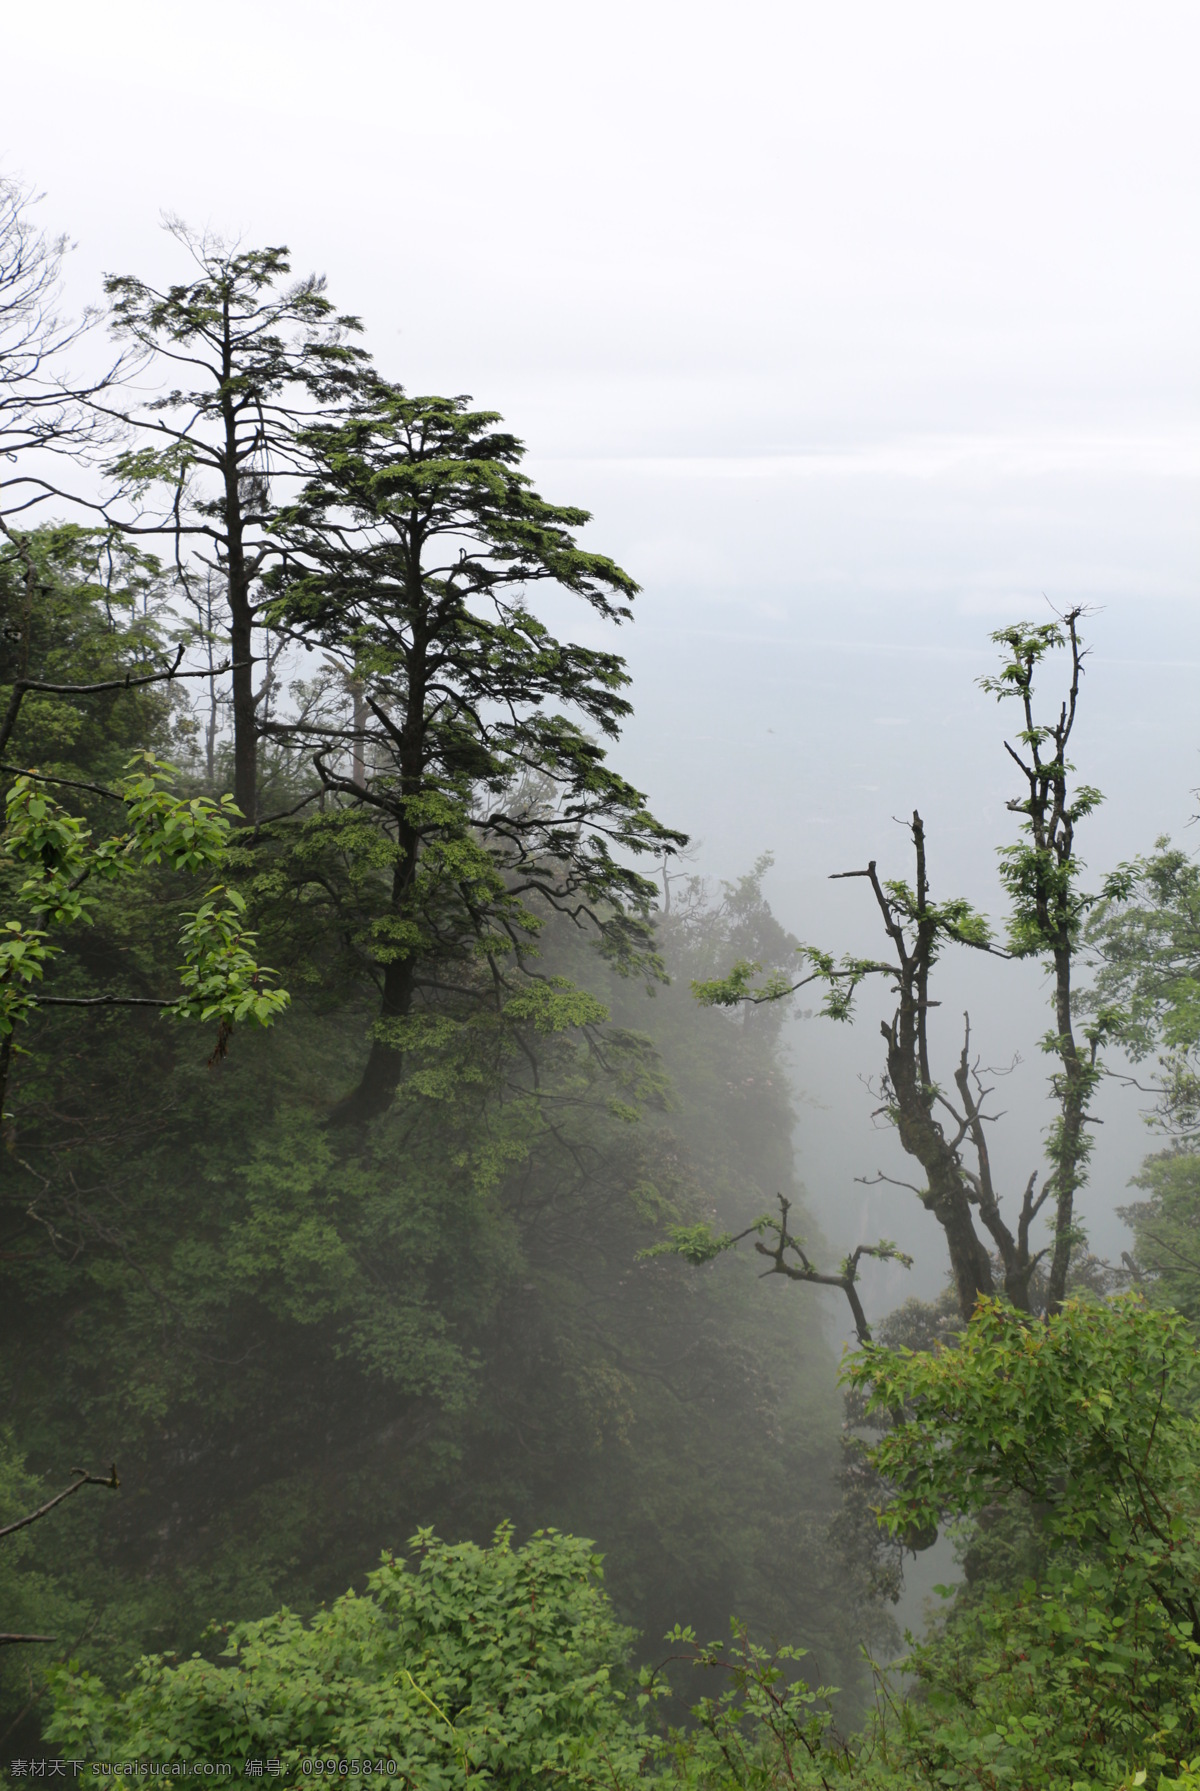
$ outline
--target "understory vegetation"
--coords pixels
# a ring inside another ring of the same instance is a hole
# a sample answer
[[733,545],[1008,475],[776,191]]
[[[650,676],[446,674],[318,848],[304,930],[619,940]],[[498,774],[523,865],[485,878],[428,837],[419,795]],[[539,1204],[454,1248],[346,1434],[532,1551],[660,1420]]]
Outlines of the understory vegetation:
[[[850,957],[791,937],[763,895],[769,857],[716,887],[608,757],[631,710],[621,657],[551,634],[542,590],[583,605],[587,639],[632,619],[634,579],[580,541],[587,513],[542,498],[522,470],[523,445],[469,399],[414,396],[376,371],[317,280],[291,283],[286,250],[233,248],[177,230],[186,282],[160,292],[121,274],[106,286],[120,359],[85,390],[57,375],[74,338],[52,315],[60,249],[36,235],[21,191],[0,182],[0,763],[6,806],[0,853],[0,1325],[0,1745],[14,1781],[75,1761],[105,1783],[224,1763],[227,1783],[377,1776],[409,1787],[1010,1787],[1030,1791],[1200,1784],[1200,1063],[1200,872],[1168,839],[1086,889],[1075,834],[1099,801],[1068,760],[1086,656],[1081,612],[999,631],[992,693],[1013,717],[1016,837],[999,840],[1007,924],[936,894],[936,844],[913,812],[911,875],[852,870],[882,929],[878,958]],[[852,1023],[861,985],[881,977],[896,1006],[882,1029],[881,1112],[946,1243],[946,1296],[871,1314],[860,1271],[902,1253],[883,1237],[830,1261],[806,1205],[786,1025],[798,990],[815,985],[829,1023]],[[1014,1202],[994,1181],[978,1023],[943,1065],[931,1016],[959,950],[1045,966],[1049,1120]],[[1123,1264],[1091,1258],[1083,1222],[1099,1078],[1132,1063],[1154,1081],[1159,1148],[1140,1174]],[[950,1532],[960,1571],[922,1640],[901,1642],[893,1616],[905,1559]],[[848,1310],[858,1343],[838,1367],[813,1286]]]

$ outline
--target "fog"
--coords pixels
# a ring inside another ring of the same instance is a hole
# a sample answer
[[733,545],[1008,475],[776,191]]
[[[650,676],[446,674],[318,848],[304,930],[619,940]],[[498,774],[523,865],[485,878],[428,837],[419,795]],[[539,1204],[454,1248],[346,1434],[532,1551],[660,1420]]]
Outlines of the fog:
[[[1194,694],[1200,649],[1197,591],[1197,125],[1189,79],[1200,30],[1191,7],[882,5],[701,7],[401,6],[213,5],[199,31],[181,14],[127,2],[96,9],[52,1],[6,23],[12,68],[53,61],[53,80],[7,83],[0,166],[45,188],[44,221],[78,239],[69,284],[77,305],[95,300],[102,268],[169,276],[173,246],[155,227],[162,211],[252,242],[287,240],[299,267],[327,270],[334,300],[362,314],[383,369],[415,390],[471,391],[525,437],[543,490],[594,512],[589,541],[630,569],[645,589],[624,638],[636,709],[620,759],[663,817],[703,842],[696,868],[723,878],[774,852],[767,892],[783,924],[803,939],[845,950],[872,937],[861,888],[823,881],[872,858],[901,873],[907,841],[892,821],[919,806],[930,828],[936,886],[997,909],[994,847],[1011,836],[1002,713],[977,690],[992,627],[1085,602],[1095,608],[1077,764],[1108,798],[1083,847],[1097,872],[1187,825],[1200,772]],[[836,1243],[874,1222],[852,1177],[879,1167],[859,1075],[877,1068],[874,1024],[847,1037],[796,1029],[795,1071],[812,1104],[800,1146],[806,1180]],[[1007,973],[962,984],[988,1062],[1031,1055],[1042,1025],[1035,980]],[[1146,1143],[1131,1096],[1111,1103],[1087,1212],[1097,1249],[1121,1247],[1113,1211]],[[1037,1063],[1012,1087],[1021,1179],[1037,1126]],[[913,1215],[889,1201],[888,1233],[907,1238]]]
[[[926,820],[934,895],[964,895],[1001,920],[996,848],[1014,839],[1013,713],[978,688],[994,661],[990,630],[1086,605],[1089,650],[1073,762],[1106,799],[1078,840],[1092,878],[1170,835],[1183,843],[1200,804],[1199,406],[1200,124],[1193,94],[1200,16],[1177,0],[1137,9],[1115,4],[708,5],[392,4],[215,0],[200,13],[127,0],[44,3],[7,13],[0,170],[44,191],[38,222],[72,237],[67,296],[74,311],[98,300],[104,271],[182,278],[163,212],[252,245],[288,242],[296,272],[325,271],[335,304],[362,316],[379,369],[414,392],[465,393],[500,414],[529,447],[528,469],[545,497],[591,511],[584,544],[619,561],[643,588],[620,636],[572,601],[546,604],[552,628],[627,657],[634,714],[611,757],[663,821],[692,835],[690,866],[717,885],[773,854],[764,894],[785,930],[836,953],[879,949],[869,888],[829,878],[877,860],[883,876],[909,876],[911,811]],[[828,1254],[887,1235],[917,1260],[866,1276],[872,1312],[941,1288],[947,1262],[940,1228],[908,1192],[860,1185],[879,1171],[908,1180],[898,1143],[873,1115],[886,993],[868,987],[852,1027],[811,1016],[803,993],[786,1033],[800,1106],[795,1158]],[[1042,1156],[1047,1008],[1039,969],[961,956],[940,966],[942,1072],[958,1054],[964,1010],[1006,1115],[994,1144],[999,1183],[1013,1201]],[[1098,1098],[1102,1129],[1081,1211],[1094,1250],[1116,1259],[1128,1238],[1117,1211],[1151,1142],[1138,1093],[1112,1082]],[[831,1337],[849,1336],[839,1295],[819,1294]]]
[[[701,860],[731,874],[764,848],[776,855],[767,891],[782,921],[804,941],[839,950],[879,951],[877,919],[865,886],[825,879],[877,859],[884,874],[908,875],[912,853],[904,824],[916,806],[929,827],[932,874],[940,895],[966,894],[997,918],[1003,913],[994,849],[1016,836],[1004,803],[1019,793],[1002,743],[1015,718],[977,687],[995,659],[987,634],[1003,622],[1085,602],[1094,608],[1075,764],[1107,797],[1079,842],[1095,878],[1167,832],[1186,842],[1200,765],[1194,691],[1200,663],[1200,612],[1194,594],[1196,511],[1188,480],[1178,467],[1148,470],[1111,443],[1093,455],[1021,444],[958,444],[893,451],[894,470],[856,463],[713,469],[648,475],[700,532],[744,524],[742,569],[719,578],[659,576],[632,655],[641,685],[662,693],[631,728],[630,741],[658,802],[704,840]],[[803,1171],[837,1242],[861,1242],[860,1222],[902,1240],[926,1266],[938,1243],[901,1194],[867,1210],[851,1179],[882,1165],[901,1175],[898,1147],[870,1137],[871,1101],[854,1077],[880,1069],[877,1024],[869,1001],[853,1034],[817,1019],[795,1032],[796,1073],[816,1107],[803,1126]],[[1004,1066],[1019,1052],[1025,1069],[1004,1085],[1001,1160],[1020,1184],[1034,1165],[1044,1073],[1035,1044],[1044,1026],[1044,993],[1035,970],[958,962],[944,965],[947,1047],[957,1052],[958,1013],[969,1006],[983,1061]],[[1138,1095],[1109,1089],[1087,1213],[1094,1248],[1119,1254],[1123,1227],[1111,1216],[1148,1145]],[[607,471],[615,511],[633,478]]]

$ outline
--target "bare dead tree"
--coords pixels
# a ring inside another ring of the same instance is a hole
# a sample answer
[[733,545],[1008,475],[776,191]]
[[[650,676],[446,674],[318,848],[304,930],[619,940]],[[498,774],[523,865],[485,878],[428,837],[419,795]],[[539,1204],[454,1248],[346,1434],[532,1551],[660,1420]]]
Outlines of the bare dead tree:
[[60,313],[62,265],[71,244],[66,236],[49,237],[37,228],[31,214],[38,197],[29,187],[11,178],[0,177],[0,461],[15,469],[0,480],[0,514],[13,514],[41,501],[48,493],[28,472],[28,455],[36,451],[79,453],[112,439],[112,426],[89,407],[125,377],[131,363],[128,355],[118,356],[103,374],[83,387],[73,388],[63,375],[64,356],[97,321],[100,313],[90,308],[74,323]]

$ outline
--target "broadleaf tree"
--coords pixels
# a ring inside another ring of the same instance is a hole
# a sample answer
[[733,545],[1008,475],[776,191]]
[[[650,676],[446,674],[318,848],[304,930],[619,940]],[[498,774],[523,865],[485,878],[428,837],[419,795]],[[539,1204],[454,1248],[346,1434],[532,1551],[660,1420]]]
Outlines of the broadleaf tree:
[[5,1090],[15,1029],[34,1013],[52,1008],[157,1008],[178,1018],[217,1023],[216,1055],[223,1055],[232,1027],[241,1021],[268,1026],[288,1004],[288,993],[273,986],[275,973],[256,959],[254,933],[246,926],[246,900],[236,888],[221,882],[206,888],[197,908],[181,915],[179,987],[173,994],[148,996],[119,986],[98,994],[65,993],[45,975],[64,954],[63,934],[89,921],[99,888],[162,865],[177,873],[211,875],[224,867],[234,820],[233,803],[172,794],[173,769],[146,755],[108,793],[124,807],[124,828],[96,837],[84,819],[67,811],[49,791],[57,779],[22,774],[9,788],[0,847],[0,871],[12,877],[6,917],[0,925],[0,1102]]
[[869,1346],[851,1358],[845,1379],[882,1416],[903,1412],[871,1453],[890,1492],[879,1517],[894,1536],[955,1520],[979,1552],[990,1536],[1024,1535],[1031,1571],[970,1579],[951,1616],[906,1662],[922,1691],[900,1711],[888,1752],[899,1783],[1020,1785],[1031,1790],[1175,1783],[1148,1770],[1196,1766],[1200,1735],[1195,1667],[1200,1654],[1200,1555],[1196,1543],[1200,1491],[1195,1342],[1184,1319],[1130,1296],[1111,1302],[1070,1299],[1042,1325],[999,1301],[984,1300],[954,1346],[917,1352]]
[[[161,570],[152,557],[100,532],[62,526],[27,532],[10,531],[0,562],[0,615],[4,619],[5,650],[0,655],[0,771],[7,777],[0,857],[0,1106],[6,1092],[18,1027],[37,1013],[57,1008],[152,1008],[217,1026],[217,1050],[223,1054],[231,1028],[240,1021],[269,1025],[289,1002],[270,969],[259,963],[242,893],[225,881],[231,832],[240,818],[231,798],[179,794],[175,770],[150,749],[121,753],[122,742],[133,744],[140,702],[159,700],[184,673],[179,652],[165,653],[154,609],[161,599]],[[178,985],[170,994],[148,993],[123,975],[106,988],[81,990],[57,975],[69,961],[72,940],[92,922],[100,902],[159,872],[178,880],[207,879],[198,904],[180,915]],[[80,749],[92,770],[97,752],[112,768],[104,782],[77,775]]]
[[1104,898],[1087,928],[1087,942],[1099,965],[1088,1008],[1113,1007],[1121,1016],[1121,1044],[1137,1065],[1157,1057],[1155,1124],[1180,1147],[1200,1146],[1200,864],[1164,836],[1156,840],[1154,852],[1122,865],[1106,882]]

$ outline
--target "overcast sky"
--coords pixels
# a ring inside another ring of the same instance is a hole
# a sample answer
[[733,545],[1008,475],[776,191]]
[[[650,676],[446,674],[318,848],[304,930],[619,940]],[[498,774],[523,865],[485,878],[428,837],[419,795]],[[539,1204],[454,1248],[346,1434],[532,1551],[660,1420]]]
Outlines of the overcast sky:
[[[619,559],[646,588],[624,646],[638,715],[617,758],[666,820],[700,836],[702,869],[731,876],[773,848],[770,896],[786,926],[836,948],[864,940],[846,885],[822,881],[873,856],[904,869],[904,837],[891,820],[919,805],[929,820],[937,886],[995,901],[994,845],[1010,834],[1001,716],[976,688],[990,627],[1085,600],[1098,606],[1077,762],[1110,798],[1084,846],[1096,870],[1185,828],[1200,778],[1200,613],[1197,550],[1200,109],[1195,98],[1200,9],[1187,3],[755,3],[457,4],[212,0],[200,10],[150,0],[6,8],[0,169],[44,188],[43,222],[78,239],[70,286],[77,304],[97,297],[102,269],[170,279],[181,263],[156,223],[164,210],[252,243],[289,242],[297,272],[326,271],[335,302],[364,316],[381,369],[416,390],[471,392],[524,436],[545,495],[592,509],[591,544]],[[854,1072],[875,1067],[871,1025],[836,1044],[797,1028],[797,1075],[823,1105],[807,1121],[806,1167],[836,1235],[869,1223],[850,1177],[878,1155]],[[1099,1243],[1120,1244],[1110,1213],[1146,1143],[1132,1115],[1113,1115],[1092,1203]],[[994,1014],[995,1053],[1029,1049],[1043,1027],[1035,980],[1015,999],[975,989]]]

